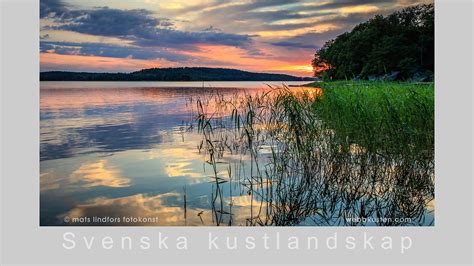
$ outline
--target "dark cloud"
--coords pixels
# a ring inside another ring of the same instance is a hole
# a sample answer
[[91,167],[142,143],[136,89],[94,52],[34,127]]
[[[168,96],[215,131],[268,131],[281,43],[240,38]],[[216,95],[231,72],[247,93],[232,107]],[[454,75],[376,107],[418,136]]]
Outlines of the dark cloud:
[[327,18],[324,18],[318,22],[321,23],[330,23],[335,24],[339,26],[338,28],[322,32],[310,32],[281,40],[276,41],[271,43],[272,45],[277,46],[291,48],[318,49],[323,46],[326,41],[336,38],[339,35],[345,32],[352,30],[354,26],[362,22],[366,21],[372,17],[376,14],[382,13],[382,14],[391,12],[391,10],[384,10],[383,12],[361,13],[356,13],[350,14],[346,16],[331,16]]
[[90,10],[84,10],[82,15],[77,17],[70,23],[56,27],[56,29],[65,30],[94,35],[114,37],[136,37],[143,35],[150,34],[155,27],[169,27],[173,25],[172,23],[165,19],[160,19],[150,16],[153,14],[149,11],[144,9],[122,10],[103,7]]
[[[118,58],[129,58],[145,60],[163,60],[182,63],[190,65],[209,66],[220,65],[235,66],[238,64],[231,62],[208,59],[209,58],[198,58],[174,52],[171,49],[152,47],[126,46],[100,43],[88,43],[66,42],[60,42],[40,41],[40,52],[45,53],[51,53],[65,55],[71,55],[94,56]],[[248,53],[255,56],[262,56],[263,54],[256,50],[249,49]],[[57,70],[52,66],[47,66],[41,71],[52,70]]]
[[138,37],[134,44],[141,46],[161,46],[177,48],[182,47],[192,48],[191,46],[198,44],[205,44],[224,45],[247,48],[251,45],[251,37],[247,35],[242,35],[213,31],[205,31],[195,32],[181,31],[165,28],[161,29],[153,29],[153,31],[143,32],[136,37]]
[[133,41],[136,45],[143,46],[151,46],[170,47],[174,48],[181,47],[190,47],[197,44],[205,44],[226,45],[245,48],[250,46],[251,41],[251,37],[247,35],[232,34],[218,31],[198,31],[194,32],[180,31],[173,28],[173,24],[169,19],[158,18],[154,17],[152,12],[143,9],[123,10],[104,7],[100,7],[88,10],[72,11],[57,1],[43,1],[42,6],[43,13],[47,16],[63,22],[62,24],[55,26],[48,27],[45,29],[64,30],[99,36],[115,37]]
[[68,18],[69,16],[70,10],[59,0],[40,0],[40,18],[52,17],[63,18]]
[[57,20],[65,20],[80,16],[82,15],[82,12],[78,10],[70,10],[69,7],[60,0],[40,0],[40,18],[53,18]]
[[281,10],[283,6],[293,5],[304,2],[306,1],[302,0],[257,0],[247,1],[240,3],[236,4],[228,5],[230,1],[222,0],[216,0],[205,4],[201,4],[197,6],[192,6],[185,8],[179,10],[180,14],[185,13],[207,8],[212,7],[212,10],[204,12],[208,14],[212,13],[216,13],[227,12],[228,16],[237,15],[246,16],[246,12],[255,11],[266,8],[274,8],[279,7]]
[[387,12],[391,12],[389,11],[373,11],[375,12],[359,13],[353,13],[348,15],[342,16],[334,16],[326,18],[323,19],[318,22],[324,24],[328,23],[337,25],[341,28],[345,29],[345,31],[348,31],[355,27],[358,24],[366,21],[378,14],[384,14]]
[[165,59],[173,62],[186,61],[190,58],[184,55],[170,52],[163,49],[161,50],[132,46],[126,46],[98,43],[86,43],[64,42],[52,42],[42,41],[40,44],[40,52],[47,53],[51,51],[57,54],[72,55],[97,56],[121,58],[125,58],[130,57],[136,59]]
[[305,9],[308,10],[317,10],[334,9],[346,7],[350,7],[354,6],[371,4],[376,5],[391,3],[393,4],[397,2],[397,0],[332,0],[332,1],[319,5],[305,7],[309,9]]
[[254,10],[254,9],[270,7],[281,6],[292,4],[296,4],[304,1],[298,0],[254,0],[241,5],[244,10]]
[[281,31],[297,29],[305,28],[314,26],[316,24],[313,22],[304,22],[306,23],[302,23],[282,24],[263,24],[257,29],[264,31]]
[[235,14],[236,18],[237,16],[241,19],[256,19],[270,22],[287,19],[301,19],[313,17],[313,15],[311,14],[304,14],[293,12],[291,12],[287,10],[277,10],[273,11],[250,11],[243,14]]
[[319,14],[306,14],[299,12],[293,11],[294,5],[305,1],[271,0],[255,0],[236,4],[228,5],[215,5],[212,9],[203,11],[199,14],[199,18],[196,20],[207,21],[214,25],[219,25],[219,27],[232,31],[241,31],[246,32],[266,30],[274,30],[280,27],[283,31],[285,28],[291,28],[291,25],[278,25],[272,24],[272,22],[289,19],[300,19],[316,17]]
[[272,22],[285,19],[299,19],[311,17],[310,15],[301,14],[284,9],[278,10],[257,10],[262,8],[279,6],[288,4],[297,1],[253,1],[240,4],[219,6],[210,10],[202,12],[200,16],[203,19],[217,21],[229,21],[238,22],[238,24],[245,24],[248,26],[259,26],[254,24],[255,21],[268,22]]
[[275,42],[271,43],[272,45],[286,47],[291,48],[308,49],[314,49],[319,48],[315,45],[300,43],[298,43],[286,41],[281,41],[279,42]]
[[[335,23],[340,20],[346,23],[358,23],[364,21],[353,16],[354,15],[363,18],[368,18],[374,15],[373,13],[361,14],[354,13],[349,15],[349,20],[346,15],[342,15],[333,9],[371,4],[380,7],[380,13],[387,13],[387,6],[394,5],[398,0],[335,0],[324,2],[319,4],[315,1],[305,1],[301,0],[293,1],[265,1],[255,0],[241,4],[229,5],[222,5],[204,12],[200,15],[200,19],[207,21],[212,24],[216,24],[220,21],[234,21],[222,27],[228,29],[232,27],[237,30],[241,28],[247,31],[269,31],[288,30],[314,26],[332,21]],[[274,22],[291,19],[318,19],[318,22],[284,23],[278,24]],[[334,20],[334,16],[339,17]],[[339,25],[344,27],[346,25]]]
[[305,49],[311,49],[315,50],[322,47],[326,41],[333,39],[348,29],[342,28],[340,29],[336,29],[323,32],[310,32],[281,40],[277,41],[271,42],[272,45],[285,48],[292,49],[298,48]]
[[205,31],[218,32],[223,31],[219,28],[217,28],[211,25],[210,26],[202,30]]

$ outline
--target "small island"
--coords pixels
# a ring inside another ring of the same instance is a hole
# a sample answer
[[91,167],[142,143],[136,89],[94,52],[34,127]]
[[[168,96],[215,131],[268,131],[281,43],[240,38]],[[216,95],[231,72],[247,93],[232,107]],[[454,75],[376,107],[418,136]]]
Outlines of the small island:
[[129,73],[102,73],[80,72],[56,71],[40,72],[40,81],[312,81],[316,79],[309,77],[300,77],[284,74],[260,73],[251,72],[234,69],[201,67],[180,67],[178,68],[155,68],[145,69]]

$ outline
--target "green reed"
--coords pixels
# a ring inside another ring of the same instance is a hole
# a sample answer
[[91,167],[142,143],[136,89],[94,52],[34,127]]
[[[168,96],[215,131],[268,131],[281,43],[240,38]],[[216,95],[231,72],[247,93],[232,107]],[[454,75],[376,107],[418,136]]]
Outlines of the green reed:
[[[374,223],[381,225],[413,225],[424,224],[428,205],[434,198],[434,149],[433,144],[434,122],[433,85],[423,85],[384,83],[321,83],[322,95],[319,90],[298,90],[290,88],[269,88],[268,92],[252,95],[226,97],[217,94],[196,100],[197,109],[196,120],[198,132],[203,136],[198,149],[206,155],[206,162],[212,169],[211,181],[213,185],[212,206],[214,222],[221,225],[226,218],[232,226],[232,199],[226,207],[221,185],[230,181],[243,186],[241,193],[251,195],[250,214],[246,221],[246,225],[297,225],[301,223],[319,225],[364,225],[365,222],[349,218],[381,218]],[[225,176],[218,171],[219,165],[225,165],[228,170]],[[232,163],[228,156],[239,156],[239,161]],[[409,222],[396,220],[396,218],[410,218]]]
[[352,143],[357,143],[374,152],[379,152],[384,154],[410,156],[432,156],[434,148],[434,84],[393,83],[381,82],[339,82],[335,83],[324,83],[315,85],[324,87],[324,94],[313,104],[319,115],[340,138],[340,142],[344,143],[346,147]]

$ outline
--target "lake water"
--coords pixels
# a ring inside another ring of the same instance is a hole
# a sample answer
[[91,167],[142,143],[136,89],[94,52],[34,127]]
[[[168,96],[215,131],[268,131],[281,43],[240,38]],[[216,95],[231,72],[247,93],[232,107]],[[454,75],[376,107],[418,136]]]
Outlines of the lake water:
[[[282,86],[281,82],[41,82],[40,119],[40,170],[40,221],[41,225],[215,225],[216,221],[212,213],[211,204],[214,188],[205,172],[204,156],[198,152],[199,135],[191,132],[184,133],[187,124],[193,119],[189,99],[203,96],[217,91],[222,94],[253,93],[268,90],[268,86]],[[244,194],[238,184],[230,183],[224,193],[224,201],[232,202],[232,218],[226,220],[226,224],[245,225],[247,219],[258,205],[251,196]],[[308,82],[284,82],[285,85],[300,85]]]
[[[351,212],[378,218],[388,215],[395,218],[406,215],[413,220],[395,223],[399,225],[434,225],[434,200],[428,202],[414,189],[407,193],[407,187],[399,182],[408,174],[426,177],[431,175],[415,164],[405,164],[403,159],[390,160],[382,159],[367,168],[366,161],[378,158],[376,154],[357,155],[362,149],[356,148],[341,160],[335,160],[340,154],[325,154],[319,163],[306,162],[307,165],[326,165],[321,172],[310,175],[318,177],[301,188],[293,175],[279,183],[260,178],[267,174],[259,171],[259,177],[255,176],[256,159],[245,154],[228,153],[222,161],[210,165],[208,155],[200,149],[203,136],[196,129],[196,99],[204,100],[215,94],[226,96],[262,93],[273,87],[287,85],[297,92],[297,86],[308,82],[72,82],[41,82],[40,95],[40,225],[168,225],[172,226],[193,225],[309,225],[358,225],[345,220]],[[269,143],[259,143],[259,166],[266,166],[271,154]],[[359,174],[362,168],[377,172],[377,181]],[[338,183],[336,177],[317,183],[331,175],[333,170],[341,176],[344,183]],[[364,187],[371,187],[371,192],[360,197],[354,197]],[[328,184],[327,181],[336,180],[336,184]],[[366,212],[367,207],[378,211]],[[344,175],[352,176],[344,182]],[[369,221],[364,225],[377,225]],[[392,222],[381,221],[387,226]],[[210,116],[217,120],[221,116]],[[315,153],[322,152],[315,147]],[[267,201],[274,198],[280,201]],[[207,107],[213,109],[211,102]]]

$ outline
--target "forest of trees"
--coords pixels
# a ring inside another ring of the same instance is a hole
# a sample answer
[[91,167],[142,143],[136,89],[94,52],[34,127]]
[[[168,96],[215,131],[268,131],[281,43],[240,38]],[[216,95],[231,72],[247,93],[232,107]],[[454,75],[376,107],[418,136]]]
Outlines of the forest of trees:
[[317,51],[312,62],[315,76],[325,80],[332,79],[378,79],[383,78],[405,80],[427,81],[433,79],[434,71],[434,4],[424,4],[409,7],[387,16],[378,15],[367,21],[356,26],[352,31],[344,33],[325,43],[323,47]]
[[139,71],[128,73],[101,73],[79,72],[56,71],[40,72],[40,81],[291,81],[312,80],[312,78],[304,78],[283,74],[257,73],[233,69],[197,67],[182,67],[180,68],[158,68],[144,69]]

